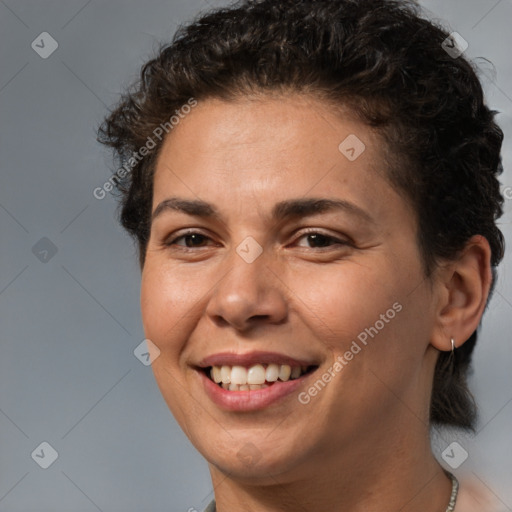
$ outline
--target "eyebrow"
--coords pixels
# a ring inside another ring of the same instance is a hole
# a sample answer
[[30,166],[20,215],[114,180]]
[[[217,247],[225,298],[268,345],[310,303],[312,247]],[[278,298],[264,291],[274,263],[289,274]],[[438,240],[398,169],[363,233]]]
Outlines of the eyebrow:
[[[303,217],[323,213],[327,213],[333,211],[343,211],[349,214],[359,217],[367,222],[374,223],[373,219],[365,210],[351,202],[341,199],[311,198],[302,198],[286,200],[275,204],[272,210],[271,219],[278,221],[299,217]],[[160,202],[152,214],[152,221],[166,211],[178,211],[192,216],[196,216],[206,218],[215,218],[221,220],[221,215],[214,205],[201,200],[192,200],[175,197],[171,197]]]

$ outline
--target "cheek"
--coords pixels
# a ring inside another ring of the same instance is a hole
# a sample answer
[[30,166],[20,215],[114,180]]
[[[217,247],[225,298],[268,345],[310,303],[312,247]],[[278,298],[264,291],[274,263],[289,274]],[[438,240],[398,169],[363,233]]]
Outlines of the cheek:
[[291,280],[290,286],[295,296],[294,302],[300,310],[299,315],[307,320],[317,337],[332,345],[331,349],[342,348],[339,344],[356,338],[360,333],[380,319],[380,315],[390,310],[389,316],[394,316],[393,304],[403,296],[403,291],[395,275],[383,265],[374,264],[368,266],[346,261],[336,266],[320,267],[313,273],[302,272]]
[[160,349],[160,353],[151,366],[156,382],[171,412],[185,431],[187,418],[196,416],[201,411],[194,411],[195,403],[189,400],[184,400],[188,395],[183,391],[186,385],[180,364],[180,356],[186,345],[186,341],[192,332],[197,321],[194,317],[194,305],[198,302],[201,292],[196,283],[183,277],[183,273],[175,270],[170,271],[165,262],[157,262],[153,259],[146,260],[141,281],[141,311],[145,337],[150,340]]
[[142,320],[146,337],[154,341],[161,350],[176,348],[176,340],[183,339],[191,321],[194,307],[202,293],[202,289],[200,283],[193,280],[184,279],[179,271],[167,269],[165,265],[156,265],[152,262],[147,262],[142,275],[141,286],[141,306]]

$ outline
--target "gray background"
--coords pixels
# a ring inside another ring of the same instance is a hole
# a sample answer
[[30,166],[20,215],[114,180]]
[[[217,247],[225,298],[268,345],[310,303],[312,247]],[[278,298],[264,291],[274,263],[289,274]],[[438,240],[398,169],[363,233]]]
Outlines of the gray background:
[[[0,0],[0,229],[0,324],[1,328],[0,395],[0,511],[105,511],[173,511],[201,510],[212,497],[207,466],[176,425],[157,388],[150,368],[143,365],[132,353],[144,337],[139,314],[139,272],[132,243],[116,224],[114,198],[94,199],[92,191],[111,176],[111,159],[95,141],[95,129],[121,90],[136,77],[143,62],[152,55],[159,42],[169,39],[178,25],[202,10],[225,2],[190,0],[68,1]],[[482,411],[476,438],[446,431],[435,434],[433,444],[437,454],[455,440],[470,454],[455,474],[474,473],[503,503],[504,510],[512,510],[511,422],[512,418],[512,352],[508,346],[512,311],[511,252],[501,266],[496,292],[485,316],[482,336],[477,347],[471,384]],[[512,199],[512,65],[510,60],[512,0],[430,0],[422,2],[432,15],[444,20],[470,43],[465,55],[490,59],[494,66],[480,60],[489,105],[501,112],[497,119],[505,132],[503,188],[507,190],[506,213],[499,223],[510,242]],[[30,456],[44,440],[58,451],[58,459],[45,471]],[[30,45],[45,30],[60,44],[51,56],[43,60]]]

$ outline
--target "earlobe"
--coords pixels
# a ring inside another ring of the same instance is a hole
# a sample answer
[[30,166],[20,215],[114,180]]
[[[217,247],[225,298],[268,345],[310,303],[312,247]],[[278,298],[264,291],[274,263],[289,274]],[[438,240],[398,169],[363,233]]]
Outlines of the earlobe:
[[480,235],[475,235],[468,242],[457,258],[447,264],[439,274],[440,284],[440,291],[436,314],[436,322],[431,338],[431,344],[439,350],[444,351],[452,351],[452,338],[456,348],[463,344],[477,328],[480,323],[486,304],[490,289],[492,277],[490,260],[491,256],[491,250],[487,239]]

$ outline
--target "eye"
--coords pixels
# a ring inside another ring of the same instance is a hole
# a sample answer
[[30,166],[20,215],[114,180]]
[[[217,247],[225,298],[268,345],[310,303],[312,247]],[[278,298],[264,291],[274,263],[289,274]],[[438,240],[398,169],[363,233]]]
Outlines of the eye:
[[306,238],[308,242],[314,246],[310,248],[323,248],[342,245],[346,246],[351,244],[347,241],[338,239],[330,235],[316,231],[311,231],[303,233],[296,239],[298,240]]
[[[186,233],[181,235],[180,235],[165,242],[165,246],[176,246],[186,248],[190,248],[199,247],[197,248],[205,247],[204,242],[211,239],[207,236],[199,232],[195,231],[190,231]],[[182,240],[186,243],[177,243]]]
[[[309,246],[305,246],[306,248],[313,249],[318,249],[327,248],[335,246],[347,246],[351,245],[349,241],[339,239],[333,236],[317,231],[307,231],[309,232],[304,232],[296,239],[295,244],[302,246],[296,242],[302,239],[306,239]],[[207,247],[207,242],[212,240],[209,236],[197,231],[189,231],[180,235],[165,241],[164,245],[168,247],[172,246],[184,249],[184,250]]]

